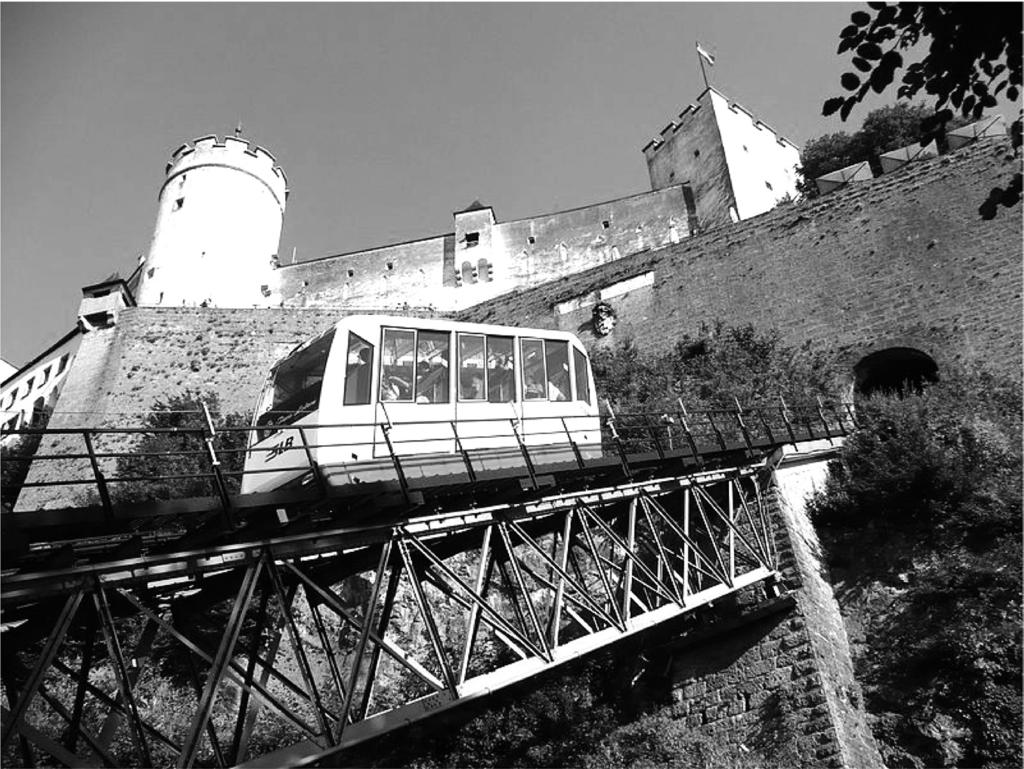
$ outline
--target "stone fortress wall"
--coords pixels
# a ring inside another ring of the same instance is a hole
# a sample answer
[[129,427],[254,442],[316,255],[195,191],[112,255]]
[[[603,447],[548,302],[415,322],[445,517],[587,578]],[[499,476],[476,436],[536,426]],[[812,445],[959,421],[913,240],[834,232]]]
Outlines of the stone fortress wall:
[[[1021,217],[1014,211],[1003,212],[993,221],[982,221],[977,209],[993,187],[1002,186],[1019,166],[1004,138],[986,138],[949,154],[909,164],[887,175],[847,186],[824,197],[779,207],[758,217],[700,234],[696,237],[473,307],[459,314],[465,320],[501,323],[515,319],[519,324],[575,331],[589,345],[608,345],[631,339],[645,349],[664,349],[716,319],[732,324],[779,329],[786,343],[833,351],[850,369],[866,355],[889,348],[914,348],[931,357],[939,367],[976,364],[1015,376],[1021,367]],[[597,336],[591,316],[598,300],[611,305],[618,320],[612,335]]]
[[284,307],[316,307],[354,305],[385,307],[430,305],[439,310],[458,310],[515,290],[539,285],[559,277],[689,237],[691,217],[682,185],[570,210],[507,222],[496,221],[491,208],[478,204],[454,215],[454,233],[284,266],[279,269],[281,297]]

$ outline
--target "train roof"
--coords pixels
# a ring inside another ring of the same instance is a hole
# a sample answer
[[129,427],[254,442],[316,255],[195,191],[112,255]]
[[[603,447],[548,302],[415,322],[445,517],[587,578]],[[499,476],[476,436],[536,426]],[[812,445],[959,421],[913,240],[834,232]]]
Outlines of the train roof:
[[447,319],[401,316],[361,314],[347,316],[338,321],[333,328],[338,329],[355,320],[372,322],[380,325],[422,329],[451,330],[484,333],[501,333],[518,336],[533,336],[580,341],[574,333],[556,329],[467,322]]
[[358,322],[370,321],[375,325],[404,328],[426,329],[444,331],[460,331],[472,333],[494,333],[515,336],[542,337],[552,339],[560,339],[577,342],[585,353],[585,348],[576,335],[571,332],[552,329],[465,322],[447,319],[368,314],[353,314],[342,318],[329,328],[299,343],[274,363],[272,371],[295,354],[311,345],[328,333],[332,333]]

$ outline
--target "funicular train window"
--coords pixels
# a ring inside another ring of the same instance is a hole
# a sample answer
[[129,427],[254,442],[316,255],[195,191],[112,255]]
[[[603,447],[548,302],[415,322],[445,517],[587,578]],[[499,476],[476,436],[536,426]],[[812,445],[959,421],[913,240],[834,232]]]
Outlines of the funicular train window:
[[583,401],[589,405],[591,403],[590,392],[590,382],[588,365],[586,356],[578,349],[574,347],[573,351],[575,382],[576,398]]
[[413,402],[413,391],[415,360],[415,332],[411,330],[385,329],[383,335],[381,366],[380,400],[387,402]]
[[545,389],[546,383],[544,344],[543,340],[521,339],[523,375],[523,400],[543,400],[547,398]]
[[368,405],[371,401],[371,383],[373,360],[373,345],[349,331],[347,353],[345,389],[343,402],[345,406],[356,405]]
[[417,335],[417,358],[416,403],[448,403],[450,399],[449,394],[449,358],[450,334],[446,332],[419,331]]
[[568,348],[568,343],[564,341],[557,341],[545,340],[545,344],[547,379],[547,387],[548,399],[554,401],[566,401],[571,399]]
[[459,348],[459,400],[485,400],[487,393],[485,382],[486,371],[485,364],[485,336],[479,335],[459,334],[458,340]]
[[380,401],[390,402],[445,403],[450,401],[449,386],[449,361],[450,335],[446,332],[385,329],[383,339]]
[[[285,358],[274,369],[270,386],[263,399],[262,412],[257,418],[256,423],[258,427],[270,427],[293,423],[302,417],[318,409],[323,377],[335,331],[331,330]],[[259,431],[259,439],[264,438],[268,431]]]
[[513,338],[487,335],[459,334],[459,399],[465,401],[487,401],[493,403],[512,402],[515,398]]
[[514,349],[512,337],[488,336],[486,337],[487,359],[487,398],[490,403],[512,402],[515,398],[514,359]]

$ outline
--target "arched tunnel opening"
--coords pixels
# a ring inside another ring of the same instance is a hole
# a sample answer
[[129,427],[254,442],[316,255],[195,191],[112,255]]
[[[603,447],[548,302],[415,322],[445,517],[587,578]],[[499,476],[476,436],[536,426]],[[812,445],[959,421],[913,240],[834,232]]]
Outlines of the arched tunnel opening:
[[855,384],[855,394],[864,397],[880,394],[896,395],[900,397],[922,392],[926,386],[939,381],[938,367],[934,360],[925,353],[912,348],[896,347],[879,351],[864,357],[854,366]]

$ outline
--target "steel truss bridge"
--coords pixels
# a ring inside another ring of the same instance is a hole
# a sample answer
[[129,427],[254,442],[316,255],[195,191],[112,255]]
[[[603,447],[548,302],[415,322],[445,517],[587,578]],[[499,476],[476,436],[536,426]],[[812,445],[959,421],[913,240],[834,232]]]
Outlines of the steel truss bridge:
[[[522,441],[523,466],[486,474],[475,472],[472,454],[463,451],[466,473],[443,479],[416,479],[402,472],[411,457],[394,455],[395,480],[344,488],[322,485],[312,464],[309,484],[273,494],[234,496],[231,462],[217,444],[226,436],[207,418],[195,430],[168,430],[195,440],[177,452],[207,463],[192,475],[209,482],[213,496],[136,502],[110,489],[181,477],[181,457],[156,456],[176,473],[161,479],[112,475],[112,460],[138,450],[138,438],[160,430],[61,429],[36,431],[59,447],[79,439],[84,450],[38,452],[34,459],[69,468],[67,478],[27,483],[26,488],[95,486],[99,505],[3,512],[2,749],[7,765],[138,766],[328,765],[350,746],[498,690],[743,590],[773,596],[780,590],[773,524],[771,454],[783,444],[841,437],[853,427],[852,410],[819,405],[803,413],[786,409],[603,417],[603,456],[538,466]],[[169,677],[182,685],[168,691]]]

